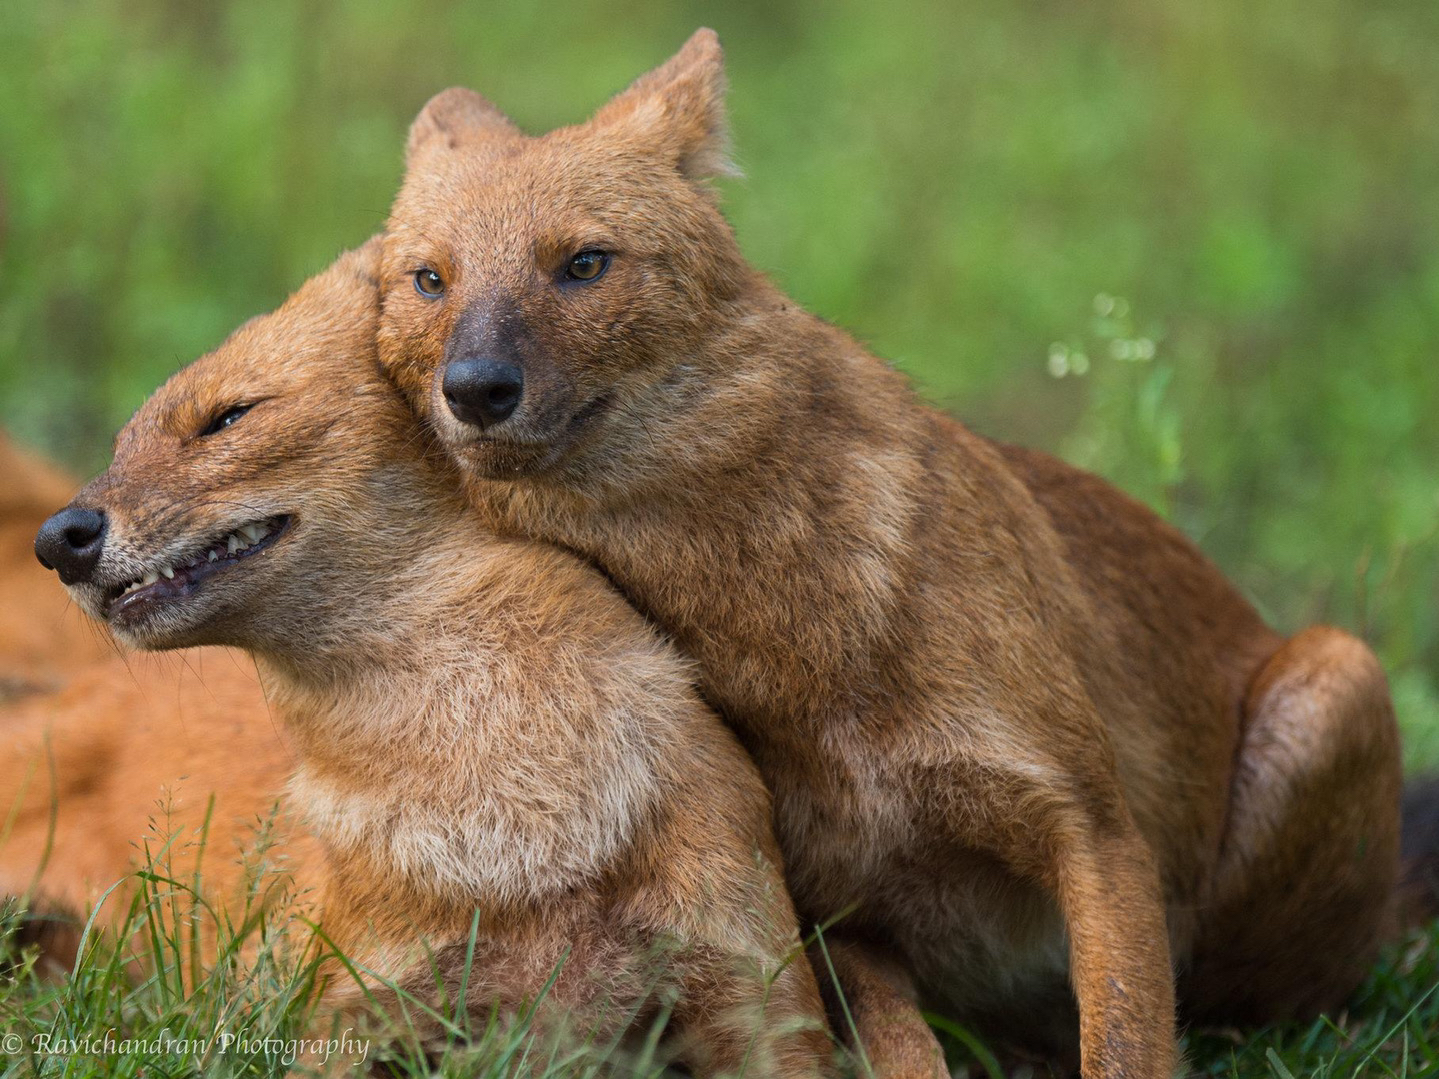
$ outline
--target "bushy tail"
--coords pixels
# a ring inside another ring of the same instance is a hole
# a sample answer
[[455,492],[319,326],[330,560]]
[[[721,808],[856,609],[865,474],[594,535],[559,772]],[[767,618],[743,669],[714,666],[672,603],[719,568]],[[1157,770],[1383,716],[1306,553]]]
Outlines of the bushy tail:
[[1399,894],[1400,915],[1404,926],[1416,925],[1439,917],[1439,775],[1428,775],[1415,778],[1406,783],[1403,794],[1402,814],[1401,867]]

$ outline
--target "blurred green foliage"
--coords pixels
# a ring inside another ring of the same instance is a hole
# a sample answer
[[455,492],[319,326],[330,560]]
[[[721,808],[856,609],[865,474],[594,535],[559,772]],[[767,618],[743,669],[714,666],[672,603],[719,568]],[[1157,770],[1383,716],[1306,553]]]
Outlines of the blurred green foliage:
[[1145,496],[1199,540],[1284,629],[1325,618],[1366,634],[1391,671],[1414,762],[1439,763],[1439,365],[1439,7],[1428,0],[1178,0],[845,2],[522,4],[339,5],[266,0],[74,3],[5,5],[0,48],[0,422],[86,469],[102,463],[109,435],[164,376],[380,226],[398,180],[404,127],[430,93],[456,82],[478,87],[532,131],[579,119],[706,23],[727,45],[737,157],[748,179],[725,185],[726,204],[748,253],[811,309],[854,330],[982,432],[1059,450]]

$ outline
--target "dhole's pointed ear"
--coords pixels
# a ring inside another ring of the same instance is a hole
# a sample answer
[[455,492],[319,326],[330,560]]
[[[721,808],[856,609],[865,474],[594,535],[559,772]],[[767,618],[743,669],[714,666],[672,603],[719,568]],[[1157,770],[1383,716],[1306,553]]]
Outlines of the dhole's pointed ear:
[[726,89],[722,49],[715,31],[705,28],[696,31],[677,54],[661,66],[643,76],[599,111],[593,121],[596,125],[626,127],[645,139],[655,149],[667,155],[683,175],[694,180],[738,173],[728,158],[728,137],[724,98]]
[[521,134],[518,128],[496,107],[479,94],[462,87],[453,87],[437,94],[428,101],[411,125],[406,146],[406,161],[408,166],[435,149],[452,148],[494,137],[515,137]]

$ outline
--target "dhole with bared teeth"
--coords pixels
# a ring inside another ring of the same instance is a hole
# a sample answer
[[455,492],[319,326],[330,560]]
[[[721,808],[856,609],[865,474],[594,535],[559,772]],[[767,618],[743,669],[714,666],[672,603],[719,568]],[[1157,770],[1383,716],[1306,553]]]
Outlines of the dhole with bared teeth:
[[[232,841],[253,841],[261,824],[270,818],[293,762],[272,721],[251,661],[237,652],[210,648],[168,656],[118,656],[100,628],[78,611],[34,557],[35,532],[78,485],[61,470],[0,436],[0,675],[0,809],[7,819],[0,843],[0,894],[25,897],[40,915],[24,931],[43,943],[50,961],[69,961],[92,905],[111,892],[97,919],[105,925],[125,913],[129,896],[111,890],[136,868],[140,844],[147,838],[170,843],[166,869],[188,881],[205,850],[209,831],[218,838],[205,861],[205,879],[212,897],[244,904],[260,885],[248,878],[252,866],[237,857]],[[287,837],[285,858],[303,858],[305,837]]]
[[[63,575],[77,600],[127,645],[148,650],[221,643],[251,651],[297,758],[293,804],[324,851],[323,865],[295,868],[297,881],[318,886],[326,931],[360,968],[385,974],[422,999],[434,997],[436,968],[451,1000],[464,984],[479,1015],[533,1001],[558,966],[541,1021],[574,1012],[580,1025],[630,1014],[642,1026],[668,1000],[675,1055],[701,1074],[819,1075],[828,1071],[830,1046],[814,976],[802,954],[770,827],[768,793],[732,735],[695,695],[690,669],[590,566],[552,547],[493,537],[459,496],[457,481],[378,368],[374,345],[379,245],[373,242],[310,282],[274,314],[253,321],[162,386],[118,437],[114,461],[56,520],[92,513],[91,528],[42,530],[36,549]],[[330,996],[337,1008],[357,996],[353,987]]]
[[1175,971],[1186,1016],[1236,1021],[1306,1014],[1341,1003],[1371,959],[1395,882],[1399,819],[1398,737],[1383,670],[1363,643],[1333,628],[1278,635],[1184,536],[1103,482],[1042,454],[987,441],[919,401],[904,378],[839,330],[804,312],[745,263],[708,182],[725,168],[722,61],[715,35],[705,31],[582,124],[528,138],[479,95],[456,88],[434,97],[411,127],[406,176],[385,236],[381,362],[459,464],[467,496],[496,529],[561,544],[592,560],[699,664],[704,691],[740,735],[770,785],[792,893],[803,917],[822,920],[854,908],[837,929],[860,1031],[881,1071],[936,1071],[938,1060],[902,1003],[913,994],[1021,1043],[1080,1063],[1085,1076],[1167,1076],[1175,1064]]

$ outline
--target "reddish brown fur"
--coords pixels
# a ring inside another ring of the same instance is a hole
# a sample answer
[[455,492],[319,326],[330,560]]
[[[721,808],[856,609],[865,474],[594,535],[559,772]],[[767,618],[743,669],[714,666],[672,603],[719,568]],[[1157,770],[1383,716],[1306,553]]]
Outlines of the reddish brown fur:
[[[1334,630],[1309,630],[1285,643],[1186,538],[1106,484],[1041,454],[991,443],[920,402],[903,378],[838,330],[802,311],[745,263],[704,181],[723,159],[723,78],[717,40],[703,30],[678,55],[579,126],[528,139],[471,92],[450,89],[426,106],[411,132],[407,175],[385,238],[381,360],[462,467],[467,496],[496,527],[561,544],[594,561],[700,665],[704,688],[748,746],[772,789],[791,890],[804,917],[826,919],[854,905],[844,931],[896,959],[858,980],[879,988],[872,1014],[893,1018],[912,978],[926,1000],[1062,1056],[1080,1050],[1086,1076],[1167,1076],[1175,1061],[1172,955],[1190,1015],[1276,1017],[1340,1003],[1373,949],[1395,872],[1399,770],[1396,727],[1381,671],[1363,644]],[[439,391],[446,361],[491,352],[523,365],[524,397],[514,416],[485,432],[457,421]],[[605,276],[580,286],[562,276],[568,258],[591,247],[613,253]],[[440,274],[444,295],[425,300],[413,286],[420,269]],[[891,1064],[897,1073],[933,1057],[913,1044]],[[895,1039],[862,1029],[875,1046]]]
[[[0,802],[8,826],[0,852],[0,887],[6,894],[31,896],[31,907],[43,913],[44,938],[53,956],[64,958],[95,901],[138,866],[146,838],[160,845],[175,836],[168,868],[187,881],[201,853],[210,896],[242,903],[249,886],[240,850],[271,815],[294,763],[266,703],[251,660],[234,651],[206,648],[163,657],[118,657],[113,646],[37,562],[32,546],[37,528],[79,485],[69,477],[0,437],[0,756],[5,761]],[[101,925],[124,915],[129,897],[124,886],[101,909]],[[303,836],[286,839],[286,857],[303,859],[306,840]],[[208,812],[214,841],[202,847],[197,838]]]
[[[768,794],[734,738],[694,694],[691,670],[593,569],[558,549],[490,535],[457,493],[457,480],[378,369],[374,350],[379,246],[374,242],[310,282],[275,314],[254,320],[160,389],[120,434],[112,468],[80,493],[75,504],[102,510],[110,523],[96,575],[71,591],[125,643],[148,649],[223,643],[251,650],[298,761],[292,800],[324,852],[295,870],[321,897],[326,931],[358,965],[393,976],[412,993],[434,996],[434,973],[420,943],[433,947],[448,993],[458,992],[475,910],[481,914],[468,1002],[482,1018],[497,1000],[508,1013],[536,994],[569,949],[543,1021],[589,1029],[603,1004],[638,1010],[642,1026],[665,996],[674,998],[671,1045],[700,1074],[814,1075],[828,1070],[829,1044],[815,980],[798,952],[799,939],[770,827]],[[126,581],[184,559],[244,524],[286,517],[290,523],[264,548],[168,600],[165,583],[119,598]],[[214,417],[237,405],[254,405],[235,425],[202,435]],[[345,1008],[360,995],[337,976],[331,1003]]]
[[58,469],[21,449],[0,433],[0,703],[11,695],[56,687],[68,672],[80,670],[109,653],[104,637],[71,603],[33,556],[33,541],[40,524],[77,489],[78,484]]
[[[62,690],[28,695],[0,708],[0,759],[4,760],[0,807],[11,824],[0,849],[0,887],[7,895],[29,895],[31,908],[59,924],[82,925],[97,901],[119,883],[100,911],[99,925],[114,925],[123,919],[135,881],[127,877],[144,862],[144,843],[157,854],[169,844],[163,865],[172,877],[188,884],[201,868],[207,897],[237,913],[251,891],[252,854],[262,827],[278,826],[269,864],[277,872],[318,863],[315,843],[302,832],[294,833],[275,812],[294,761],[267,706],[252,661],[226,649],[201,649],[174,656],[111,657],[73,675]],[[73,947],[73,933],[51,948],[61,957]],[[211,935],[218,927],[207,920],[202,929]]]

